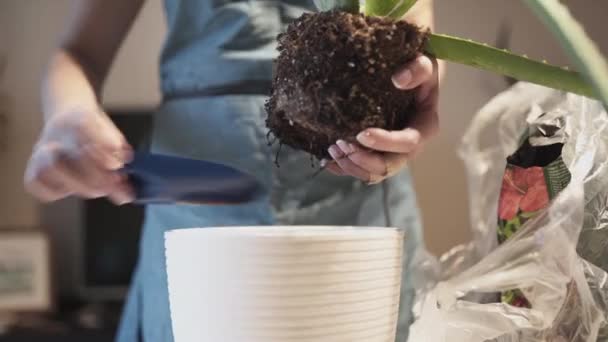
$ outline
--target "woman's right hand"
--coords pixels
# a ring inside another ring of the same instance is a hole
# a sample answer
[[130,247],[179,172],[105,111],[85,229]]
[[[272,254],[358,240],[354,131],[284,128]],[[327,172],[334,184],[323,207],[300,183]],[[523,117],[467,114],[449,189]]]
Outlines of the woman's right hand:
[[73,195],[89,199],[103,197],[107,197],[116,204],[121,205],[133,201],[133,192],[126,179],[119,171],[132,157],[132,150],[122,134],[105,113],[90,111],[75,110],[70,112],[55,114],[49,117],[37,142],[27,166],[24,179],[25,187],[32,195],[45,202],[55,201]]

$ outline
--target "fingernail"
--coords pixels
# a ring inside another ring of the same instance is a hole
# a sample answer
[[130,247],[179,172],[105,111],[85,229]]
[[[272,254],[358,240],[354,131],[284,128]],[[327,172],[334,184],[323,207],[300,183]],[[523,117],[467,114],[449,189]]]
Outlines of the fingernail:
[[409,69],[405,69],[405,70],[399,72],[394,75],[393,74],[392,80],[395,86],[396,87],[400,89],[407,89],[408,86],[412,80],[413,76],[411,71]]
[[320,166],[323,167],[325,167],[327,165],[327,161],[326,159],[322,159],[320,162]]
[[375,141],[369,131],[364,131],[366,132],[359,133],[357,136],[357,140],[362,144],[369,147],[373,146],[375,143]]
[[338,140],[336,143],[340,149],[341,149],[344,154],[348,155],[354,152],[351,148],[349,144],[342,140]]
[[328,150],[329,153],[334,160],[335,160],[339,159],[343,157],[343,154],[337,145],[332,145]]

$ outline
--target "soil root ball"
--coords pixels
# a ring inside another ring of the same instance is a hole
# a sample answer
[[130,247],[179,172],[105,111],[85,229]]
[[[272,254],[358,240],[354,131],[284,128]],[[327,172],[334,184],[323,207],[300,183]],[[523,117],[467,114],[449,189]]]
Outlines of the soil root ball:
[[272,133],[280,142],[293,148],[306,151],[320,159],[329,157],[327,149],[339,139],[351,140],[365,128],[375,127],[393,130],[406,128],[415,110],[414,94],[410,91],[403,91],[395,88],[391,80],[392,75],[422,52],[428,34],[416,26],[406,22],[335,11],[305,14],[290,24],[285,32],[278,36],[278,56],[271,95],[266,104],[267,118],[266,124]]

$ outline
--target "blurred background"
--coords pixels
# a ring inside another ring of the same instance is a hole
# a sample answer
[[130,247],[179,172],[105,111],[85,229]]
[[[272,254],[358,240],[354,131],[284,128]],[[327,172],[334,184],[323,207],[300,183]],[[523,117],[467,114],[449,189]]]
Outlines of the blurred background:
[[[122,303],[136,257],[142,209],[137,207],[116,208],[103,201],[82,201],[71,199],[41,207],[23,191],[22,177],[26,162],[42,124],[39,106],[39,83],[44,65],[62,29],[71,0],[0,0],[0,341],[82,341],[111,341]],[[469,239],[466,178],[457,151],[461,136],[475,112],[494,95],[508,87],[508,80],[465,67],[449,65],[441,95],[441,134],[411,166],[423,215],[426,241],[431,252],[439,254]],[[161,0],[148,0],[116,59],[104,91],[104,106],[134,145],[145,145],[146,128],[150,125],[150,116],[160,99],[156,61],[166,32]],[[437,31],[493,44],[557,64],[569,65],[556,42],[519,0],[436,0]],[[608,2],[593,0],[564,1],[607,55],[608,39],[605,34],[605,19],[608,12]],[[17,316],[19,329],[1,330],[16,322]]]

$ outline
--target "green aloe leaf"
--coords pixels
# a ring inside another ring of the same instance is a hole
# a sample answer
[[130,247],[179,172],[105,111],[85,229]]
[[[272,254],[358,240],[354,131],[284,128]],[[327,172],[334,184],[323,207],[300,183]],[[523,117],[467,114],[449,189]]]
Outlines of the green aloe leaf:
[[438,34],[431,34],[425,48],[426,52],[439,59],[466,65],[506,76],[512,77],[518,80],[533,83],[552,88],[591,97],[596,95],[593,86],[589,83],[578,73],[527,58],[508,51],[502,50],[469,40]]
[[389,17],[395,19],[401,19],[410,8],[414,6],[417,0],[365,0],[364,13],[369,16],[385,17]]
[[583,28],[572,16],[567,7],[563,5],[557,0],[525,0],[525,2],[559,40],[562,45],[571,58],[576,64],[578,69],[595,88],[595,93],[603,102],[605,106],[608,106],[608,64],[593,41],[588,37]]
[[360,11],[360,7],[359,0],[314,0],[314,3],[318,10],[323,11],[328,11],[336,9],[336,10],[340,10],[353,13],[357,13]]

